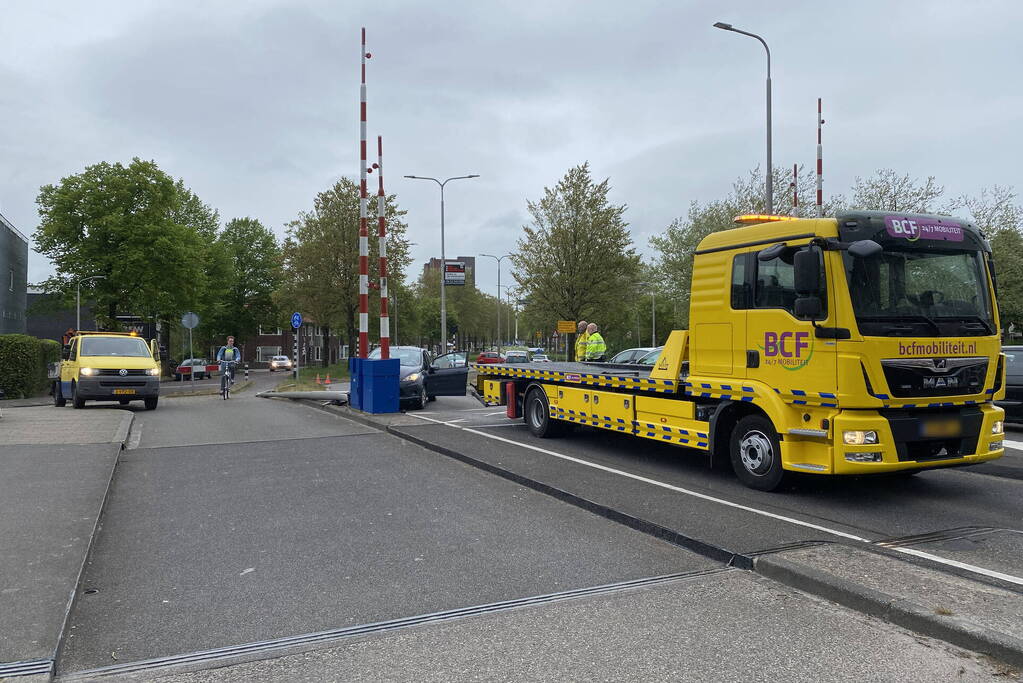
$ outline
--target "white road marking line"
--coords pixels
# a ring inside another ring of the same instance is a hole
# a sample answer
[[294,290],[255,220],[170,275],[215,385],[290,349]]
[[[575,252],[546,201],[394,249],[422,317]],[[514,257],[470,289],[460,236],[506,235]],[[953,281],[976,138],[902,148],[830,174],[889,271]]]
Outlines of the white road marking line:
[[[446,423],[419,415],[414,416],[422,419],[443,424],[491,439],[518,446],[568,461],[701,499],[766,517],[813,529],[836,536],[866,543],[873,543],[868,539],[819,525],[729,501],[638,475],[516,441],[466,427]],[[915,556],[982,575],[1000,579],[1014,584],[1023,585],[1023,578],[949,559],[911,548],[898,547],[889,549],[902,553]]]
[[463,409],[459,409],[458,413],[459,412],[471,412],[488,410],[491,408],[487,407],[479,407],[481,408]]
[[492,412],[487,414],[486,416],[489,416],[506,414],[506,411],[495,411],[497,412]]
[[1003,439],[1003,443],[1004,447],[1023,451],[1023,442]]
[[507,427],[525,427],[525,425],[521,423],[517,422],[503,422],[505,423],[486,424],[480,425],[476,425],[477,428]]
[[890,549],[903,553],[916,556],[983,575],[999,579],[1019,585],[1023,585],[1023,578],[1018,577],[1000,572],[934,555],[929,553],[911,548],[898,547]]

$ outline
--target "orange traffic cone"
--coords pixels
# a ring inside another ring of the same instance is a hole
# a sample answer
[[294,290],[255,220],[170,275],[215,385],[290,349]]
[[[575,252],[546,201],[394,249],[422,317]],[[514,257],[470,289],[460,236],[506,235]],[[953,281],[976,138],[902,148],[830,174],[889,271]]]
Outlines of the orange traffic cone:
[[329,386],[331,383],[329,372],[326,377],[325,384],[325,385]]
[[319,385],[321,382],[320,378],[318,373],[317,373],[315,381],[315,383]]

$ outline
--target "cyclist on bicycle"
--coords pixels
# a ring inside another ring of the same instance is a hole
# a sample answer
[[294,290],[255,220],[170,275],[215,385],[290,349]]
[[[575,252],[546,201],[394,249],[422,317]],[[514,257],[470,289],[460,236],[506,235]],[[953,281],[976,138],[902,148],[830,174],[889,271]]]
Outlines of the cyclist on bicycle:
[[228,336],[225,345],[220,348],[217,353],[216,360],[220,364],[220,369],[223,375],[222,385],[225,381],[233,383],[235,366],[241,359],[241,352],[234,344],[234,336]]

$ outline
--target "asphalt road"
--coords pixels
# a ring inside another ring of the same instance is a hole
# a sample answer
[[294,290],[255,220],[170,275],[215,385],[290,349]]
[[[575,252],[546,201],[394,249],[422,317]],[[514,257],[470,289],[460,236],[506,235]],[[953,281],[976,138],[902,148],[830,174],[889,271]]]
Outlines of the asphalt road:
[[[976,467],[923,472],[909,478],[885,476],[844,478],[801,475],[789,489],[776,493],[755,492],[739,483],[731,472],[709,468],[706,456],[698,452],[587,427],[577,427],[571,435],[555,439],[533,438],[521,420],[507,420],[503,408],[484,408],[469,397],[431,403],[426,410],[412,412],[423,424],[401,428],[409,434],[440,447],[467,450],[484,461],[672,529],[703,542],[738,553],[752,554],[798,542],[849,540],[880,542],[926,534],[953,535],[951,531],[973,526],[1023,530],[1023,432],[1009,430],[1007,455],[998,461]],[[998,548],[981,544],[972,551],[964,550],[957,561],[975,563],[980,567],[1007,565]],[[1014,576],[1023,577],[1023,557],[1016,556],[1011,562]]]
[[[156,670],[133,672],[126,663],[212,651],[195,662],[159,671],[175,680],[563,680],[570,678],[629,680],[1000,680],[1006,671],[1001,665],[745,572],[467,464],[430,449],[455,449],[494,466],[731,553],[750,554],[815,540],[875,542],[969,526],[1017,529],[1022,506],[1018,477],[963,471],[932,472],[910,479],[805,480],[782,494],[749,491],[695,453],[585,428],[564,439],[539,440],[497,408],[482,408],[469,398],[442,398],[396,422],[393,434],[301,404],[255,397],[278,378],[255,375],[256,387],[225,401],[216,396],[177,397],[153,411],[97,403],[77,412],[131,410],[136,418],[116,469],[57,664],[59,678],[99,668],[113,680],[150,680]],[[1015,533],[977,537],[941,533],[918,546],[963,564],[1021,576],[1020,549]],[[285,646],[291,638],[333,633],[321,646]],[[371,624],[385,625],[370,635],[343,635]],[[243,643],[254,648],[246,657],[229,653]],[[418,625],[389,630],[412,617]],[[893,655],[877,656],[881,641]],[[488,605],[466,617],[460,610]]]
[[[156,657],[282,637],[632,579],[711,568],[714,562],[383,433],[297,403],[255,398],[251,391],[225,401],[213,395],[164,401],[156,411],[137,410],[128,449],[121,455],[84,579],[59,664],[61,673]],[[100,403],[86,409],[109,410]]]

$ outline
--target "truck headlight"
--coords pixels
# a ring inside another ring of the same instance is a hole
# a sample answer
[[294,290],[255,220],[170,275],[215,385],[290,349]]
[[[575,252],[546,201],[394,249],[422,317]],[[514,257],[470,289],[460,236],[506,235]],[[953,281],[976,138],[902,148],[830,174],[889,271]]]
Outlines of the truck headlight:
[[877,431],[847,430],[843,432],[843,440],[846,445],[853,445],[876,444],[878,443]]
[[1002,434],[1004,431],[1004,422],[1001,420],[995,420],[992,425],[991,434]]
[[161,373],[160,368],[151,368],[147,370],[147,374],[150,376],[159,376]]
[[84,367],[80,369],[80,374],[84,376],[93,376],[98,374],[98,370],[93,368]]

